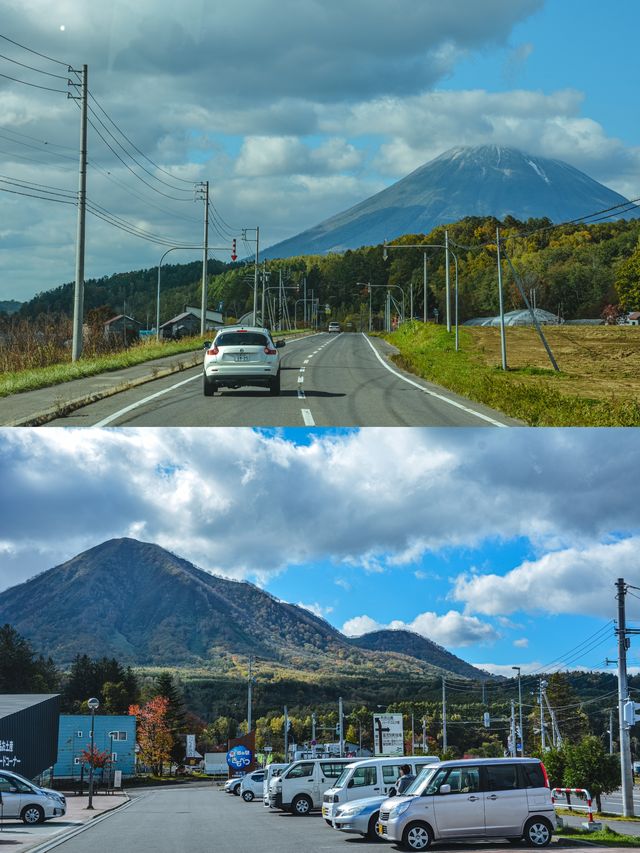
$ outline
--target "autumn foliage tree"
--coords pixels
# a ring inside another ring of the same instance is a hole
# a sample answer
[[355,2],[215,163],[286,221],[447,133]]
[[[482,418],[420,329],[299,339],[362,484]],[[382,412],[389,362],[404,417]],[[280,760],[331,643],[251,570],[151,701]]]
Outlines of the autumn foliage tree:
[[129,706],[129,714],[137,717],[137,740],[140,747],[141,756],[145,764],[149,766],[155,774],[161,776],[165,762],[169,762],[174,741],[167,718],[169,702],[165,697],[158,696],[152,699],[143,706],[133,705]]
[[82,750],[80,754],[80,762],[85,765],[92,766],[94,770],[104,768],[110,761],[110,755],[109,751],[100,751],[94,744],[93,749],[89,746]]

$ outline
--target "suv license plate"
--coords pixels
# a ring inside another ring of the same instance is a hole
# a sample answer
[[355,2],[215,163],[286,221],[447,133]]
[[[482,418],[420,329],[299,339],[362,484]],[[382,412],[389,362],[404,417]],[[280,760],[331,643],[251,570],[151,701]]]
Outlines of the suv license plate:
[[237,355],[235,356],[234,357],[234,361],[237,362],[247,362],[249,359],[248,355]]

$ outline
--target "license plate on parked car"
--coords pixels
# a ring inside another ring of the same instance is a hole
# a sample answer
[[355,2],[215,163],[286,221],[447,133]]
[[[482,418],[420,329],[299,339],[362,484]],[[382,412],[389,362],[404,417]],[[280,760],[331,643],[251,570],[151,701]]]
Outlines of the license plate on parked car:
[[249,356],[245,354],[246,355],[235,355],[234,357],[234,361],[237,362],[246,362],[249,360]]

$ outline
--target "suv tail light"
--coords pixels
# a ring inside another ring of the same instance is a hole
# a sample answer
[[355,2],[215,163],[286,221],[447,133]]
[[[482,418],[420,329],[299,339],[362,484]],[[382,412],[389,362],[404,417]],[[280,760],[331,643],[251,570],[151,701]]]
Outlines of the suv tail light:
[[272,349],[267,346],[264,349],[264,353],[268,355],[274,355],[278,354],[276,349]]
[[545,785],[545,787],[550,788],[550,785],[548,776],[544,763],[540,762],[540,765],[543,773]]
[[213,355],[214,356],[219,354],[219,350],[217,346],[214,345],[212,348],[207,351],[208,356],[209,355]]

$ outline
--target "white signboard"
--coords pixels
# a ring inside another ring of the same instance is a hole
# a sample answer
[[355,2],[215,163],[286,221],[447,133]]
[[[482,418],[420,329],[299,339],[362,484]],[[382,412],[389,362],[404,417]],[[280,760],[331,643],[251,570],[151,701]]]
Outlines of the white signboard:
[[196,738],[195,734],[186,734],[186,758],[192,758],[196,757]]
[[115,770],[113,776],[113,788],[122,788],[122,770]]
[[403,718],[402,714],[373,714],[373,721],[374,753],[377,756],[383,756],[404,755],[403,723]]

